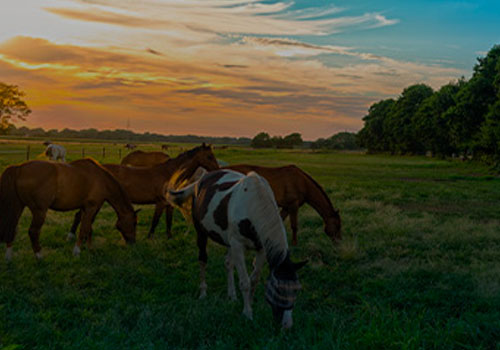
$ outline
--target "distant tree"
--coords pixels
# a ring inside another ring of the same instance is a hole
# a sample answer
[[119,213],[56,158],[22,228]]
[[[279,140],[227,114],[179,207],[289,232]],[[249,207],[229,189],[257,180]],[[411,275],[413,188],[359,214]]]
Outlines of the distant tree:
[[6,130],[12,123],[13,119],[25,120],[31,111],[23,99],[25,93],[21,91],[18,87],[14,85],[10,85],[0,82],[0,130]]
[[284,140],[281,136],[273,136],[270,141],[270,146],[273,147],[280,149],[288,148]]
[[365,148],[370,152],[378,152],[389,151],[389,143],[391,131],[388,125],[389,116],[396,101],[392,99],[387,99],[373,104],[369,109],[368,115],[362,119],[365,123],[363,128],[358,132],[357,137],[359,145]]
[[312,143],[311,148],[316,149],[324,149],[347,150],[354,150],[359,148],[357,141],[357,137],[355,133],[345,132],[340,132],[333,135],[327,139],[321,138]]
[[447,110],[447,118],[451,119],[450,127],[451,141],[455,148],[462,154],[467,154],[473,151],[477,146],[481,147],[480,142],[482,125],[491,106],[493,106],[498,99],[498,95],[500,80],[500,45],[495,45],[484,58],[478,58],[478,62],[475,66],[473,75],[469,81],[462,86],[456,97],[457,105]]
[[450,83],[442,87],[432,95],[423,101],[413,118],[412,122],[416,136],[426,151],[430,151],[433,155],[437,155],[442,157],[447,156],[451,156],[456,150],[452,145],[451,141],[450,128],[451,120],[446,112],[456,105],[456,96],[461,87],[465,84],[464,80],[461,80],[456,83]]
[[432,88],[424,84],[416,84],[404,89],[401,95],[395,103],[388,117],[387,124],[387,128],[390,132],[389,148],[392,153],[409,154],[420,154],[425,152],[424,146],[420,141],[415,133],[413,122],[414,115],[424,100],[433,94]]
[[298,147],[302,146],[303,142],[303,140],[300,133],[293,133],[288,135],[283,138],[283,141],[287,148],[292,148],[296,146]]
[[271,138],[269,134],[264,132],[261,132],[254,137],[251,142],[251,147],[256,148],[262,148],[271,147],[272,143]]

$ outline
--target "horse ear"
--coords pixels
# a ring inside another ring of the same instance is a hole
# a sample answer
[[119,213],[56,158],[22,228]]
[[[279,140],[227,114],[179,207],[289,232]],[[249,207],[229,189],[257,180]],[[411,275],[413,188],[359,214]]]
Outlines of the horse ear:
[[295,271],[297,271],[302,268],[302,267],[308,263],[308,260],[305,260],[297,263],[293,263],[293,264]]

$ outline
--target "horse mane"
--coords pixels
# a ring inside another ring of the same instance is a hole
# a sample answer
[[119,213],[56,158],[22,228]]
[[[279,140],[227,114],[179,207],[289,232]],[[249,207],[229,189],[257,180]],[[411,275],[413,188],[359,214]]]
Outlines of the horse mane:
[[[254,200],[248,201],[248,208],[250,212],[255,213],[258,219],[254,223],[261,240],[265,248],[268,261],[271,267],[278,266],[286,257],[288,250],[288,245],[286,235],[286,231],[280,216],[278,207],[274,199],[274,195],[271,188],[265,179],[253,171],[244,176],[240,181],[254,183],[253,189],[259,200]],[[272,216],[270,213],[276,213]]]
[[332,212],[337,213],[332,204],[330,199],[325,191],[322,186],[307,173],[298,167],[294,165],[290,165],[290,167],[294,168],[296,170],[312,183],[320,192],[325,198],[328,204],[328,205]]

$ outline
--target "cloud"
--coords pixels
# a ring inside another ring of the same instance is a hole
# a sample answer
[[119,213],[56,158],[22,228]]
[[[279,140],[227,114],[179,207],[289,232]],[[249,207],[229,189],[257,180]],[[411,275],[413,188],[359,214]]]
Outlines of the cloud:
[[126,10],[118,4],[104,1],[92,1],[90,7],[87,2],[78,7],[67,8],[61,7],[46,7],[47,12],[66,18],[136,28],[159,30],[173,30],[201,32],[271,35],[323,35],[340,32],[352,27],[361,28],[374,28],[396,24],[399,20],[389,19],[378,13],[367,13],[357,16],[340,16],[332,18],[324,17],[338,14],[341,10],[335,7],[315,8],[304,11],[294,11],[290,9],[292,2],[269,3],[261,1],[180,1],[167,0],[155,2],[141,2],[133,3],[127,2]]

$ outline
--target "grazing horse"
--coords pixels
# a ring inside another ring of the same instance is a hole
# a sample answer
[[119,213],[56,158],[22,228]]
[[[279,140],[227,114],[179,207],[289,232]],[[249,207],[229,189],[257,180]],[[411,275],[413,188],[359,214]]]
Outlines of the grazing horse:
[[[187,178],[191,177],[200,166],[210,171],[219,168],[214,155],[210,146],[204,144],[181,154],[177,157],[155,166],[151,167],[131,167],[114,164],[104,164],[103,166],[112,173],[122,186],[133,204],[155,204],[155,210],[151,226],[148,237],[152,237],[164,209],[166,213],[166,233],[169,238],[172,237],[171,232],[173,207],[166,202],[164,188],[165,184],[168,183],[172,175],[180,169],[183,169],[183,175]],[[80,211],[75,216],[70,235],[75,233],[80,219]]]
[[135,149],[137,147],[136,145],[131,143],[127,143],[124,147],[128,149],[129,150]]
[[292,244],[297,245],[298,215],[298,209],[305,203],[311,205],[320,215],[324,222],[324,232],[331,238],[333,242],[337,242],[341,240],[341,220],[338,210],[335,210],[328,196],[323,189],[313,178],[296,166],[292,165],[281,167],[267,167],[243,164],[231,165],[223,168],[229,169],[243,173],[254,171],[265,178],[268,182],[272,189],[278,205],[281,209],[281,216],[284,221],[289,214],[293,237]]
[[153,166],[164,162],[170,159],[168,155],[162,152],[146,152],[139,150],[137,150],[130,153],[122,159],[120,164],[127,166],[146,167]]
[[[244,300],[243,314],[252,320],[251,304],[263,265],[267,260],[270,270],[270,275],[266,287],[266,299],[270,303],[276,321],[280,322],[285,329],[292,326],[292,310],[300,286],[296,271],[307,262],[294,264],[290,259],[285,228],[271,189],[265,179],[253,171],[246,175],[229,170],[218,170],[205,175],[198,181],[178,191],[168,193],[168,200],[178,205],[193,197],[193,219],[197,234],[197,243],[199,251],[200,275],[200,298],[205,297],[207,288],[205,277],[207,258],[207,239],[210,238],[216,242],[228,247],[225,264],[227,269],[228,285],[228,297],[235,299],[233,267],[237,269],[240,289]],[[254,269],[249,279],[245,263],[245,249],[253,249],[257,251]]]
[[162,150],[168,150],[169,149],[169,145],[166,144],[162,144],[161,147]]
[[25,206],[29,208],[32,214],[32,220],[29,230],[29,234],[33,250],[37,258],[41,258],[41,248],[39,242],[40,231],[45,219],[47,210],[66,211],[78,209],[82,211],[82,224],[78,238],[73,251],[74,255],[79,255],[81,243],[86,237],[89,248],[91,243],[91,226],[94,219],[104,201],[108,201],[118,215],[116,226],[128,244],[135,242],[136,228],[136,214],[124,190],[112,175],[94,160],[90,159],[82,159],[66,164],[35,160],[7,167],[1,177],[0,184],[0,242],[7,243],[6,259],[10,260],[12,256],[12,246],[17,230],[18,221]]
[[55,161],[60,160],[64,162],[66,162],[65,155],[66,157],[66,150],[63,146],[55,144],[49,143],[45,151],[45,155],[51,160]]

